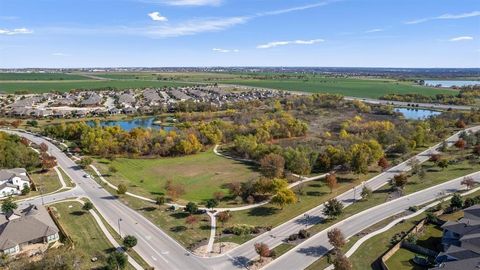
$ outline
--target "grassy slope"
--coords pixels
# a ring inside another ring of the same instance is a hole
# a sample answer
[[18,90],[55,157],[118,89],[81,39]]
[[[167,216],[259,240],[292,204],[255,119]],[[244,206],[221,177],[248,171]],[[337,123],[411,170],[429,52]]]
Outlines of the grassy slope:
[[[175,183],[180,183],[184,185],[186,193],[180,198],[186,201],[193,201],[200,202],[212,198],[212,194],[217,191],[223,191],[226,195],[228,192],[224,187],[225,184],[235,181],[244,181],[257,178],[258,174],[255,169],[247,166],[243,163],[216,156],[211,149],[205,152],[188,156],[171,158],[149,159],[117,159],[110,163],[117,168],[118,172],[107,178],[116,185],[121,183],[125,183],[131,192],[144,195],[152,198],[165,192],[164,187],[167,180],[171,180]],[[106,174],[109,165],[102,163],[107,161],[103,161],[98,163],[100,170]]]
[[[85,212],[81,208],[81,204],[77,202],[66,202],[62,203],[53,204],[59,215],[59,221],[69,235],[73,240],[75,245],[75,252],[85,255],[81,263],[82,265],[82,269],[88,269],[98,267],[105,265],[105,259],[108,254],[114,250],[112,246],[91,215]],[[93,257],[97,257],[99,260],[94,263],[89,260]]]

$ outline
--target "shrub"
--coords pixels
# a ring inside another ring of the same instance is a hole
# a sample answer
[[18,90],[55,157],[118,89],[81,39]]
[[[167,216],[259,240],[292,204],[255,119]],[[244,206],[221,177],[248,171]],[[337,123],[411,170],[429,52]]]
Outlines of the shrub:
[[406,239],[406,241],[412,244],[416,244],[416,243],[418,239],[418,237],[414,234],[410,234]]
[[408,209],[409,211],[414,212],[418,211],[418,207],[416,206],[410,206]]
[[297,234],[292,234],[288,237],[288,241],[294,241],[298,239],[299,235]]
[[298,234],[299,238],[304,239],[305,239],[310,237],[310,233],[307,231],[303,229],[299,230]]
[[119,184],[121,185],[118,185],[117,193],[121,195],[125,194],[127,191],[127,186],[123,184]]
[[92,209],[93,209],[93,202],[92,204],[89,200],[88,202],[85,202],[82,208],[83,210],[88,211]]
[[189,213],[192,214],[193,214],[197,213],[198,209],[198,208],[197,204],[193,202],[189,202],[186,206],[184,210]]
[[157,196],[155,200],[157,205],[163,205],[165,202],[165,197],[163,196]]
[[257,230],[254,226],[253,226],[245,224],[236,224],[231,227],[226,229],[225,232],[227,233],[231,233],[237,235],[245,235],[252,234],[258,231]]

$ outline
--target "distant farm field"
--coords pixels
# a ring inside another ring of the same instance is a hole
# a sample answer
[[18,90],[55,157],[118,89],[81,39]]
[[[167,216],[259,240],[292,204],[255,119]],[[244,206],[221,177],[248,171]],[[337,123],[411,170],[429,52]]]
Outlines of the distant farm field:
[[42,81],[73,80],[87,80],[90,78],[80,75],[76,74],[56,73],[0,73],[0,81]]
[[265,80],[243,79],[221,81],[222,83],[257,87],[278,89],[282,90],[317,93],[333,93],[347,96],[371,98],[378,98],[389,93],[400,94],[417,93],[429,96],[440,94],[455,94],[456,92],[452,90],[431,88],[413,85],[411,82],[400,82],[389,80],[373,80],[349,78],[321,78],[317,77],[306,80],[297,79],[277,80]]
[[74,89],[96,89],[110,87],[118,89],[156,87],[171,87],[189,85],[193,83],[216,83],[278,89],[282,90],[317,93],[333,93],[356,97],[377,98],[390,93],[401,94],[417,93],[429,96],[440,94],[456,94],[454,90],[425,87],[416,85],[411,81],[397,81],[390,79],[377,79],[350,77],[334,77],[321,75],[277,73],[218,73],[196,72],[114,72],[110,73],[82,73],[74,74],[52,73],[0,73],[0,92],[13,93],[18,91],[31,92],[68,91]]
[[174,183],[183,185],[185,189],[185,194],[179,198],[185,202],[191,201],[202,202],[214,197],[213,192],[223,191],[226,195],[228,192],[225,185],[232,182],[244,182],[252,179],[256,179],[259,175],[255,168],[240,162],[217,156],[211,150],[197,154],[188,156],[170,158],[150,159],[134,159],[118,158],[112,161],[103,160],[97,163],[99,168],[102,173],[107,174],[111,165],[119,171],[108,177],[109,181],[116,185],[123,183],[126,184],[130,192],[153,198],[159,195],[163,195],[165,191],[164,186],[168,179]]
[[40,93],[54,91],[66,92],[75,89],[96,89],[110,87],[118,89],[139,88],[158,87],[156,88],[168,87],[172,87],[190,85],[190,84],[181,82],[159,81],[140,81],[136,80],[126,81],[120,81],[114,80],[110,81],[92,80],[85,80],[83,81],[51,81],[27,82],[23,81],[19,82],[0,82],[0,92],[9,93],[13,93],[19,91],[23,91],[33,93]]
[[99,73],[94,76],[108,79],[127,80],[158,80],[181,81],[206,82],[215,81],[229,79],[235,79],[239,77],[238,75],[229,73],[218,73],[196,72],[186,73],[188,72],[139,72],[125,73]]

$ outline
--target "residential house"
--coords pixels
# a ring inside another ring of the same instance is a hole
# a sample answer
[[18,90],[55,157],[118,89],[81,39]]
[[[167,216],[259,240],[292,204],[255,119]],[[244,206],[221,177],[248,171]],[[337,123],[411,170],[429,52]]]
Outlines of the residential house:
[[91,106],[97,106],[101,105],[103,98],[99,95],[96,93],[91,93],[88,98],[83,100],[80,104],[82,106],[88,107]]
[[26,170],[22,168],[15,168],[13,169],[4,169],[0,170],[0,198],[9,196],[14,195],[19,195],[25,186],[30,187],[30,179],[28,175]]
[[50,216],[45,207],[37,205],[30,205],[25,208],[7,213],[0,214],[0,251],[5,255],[11,255],[32,249],[34,245],[43,244],[43,246],[59,240],[59,230]]
[[475,269],[480,269],[480,205],[475,205],[468,208],[464,209],[464,217],[457,221],[449,221],[442,225],[443,232],[442,243],[444,251],[439,254],[436,259],[437,266],[431,269],[440,270],[447,270],[460,269],[464,270]]

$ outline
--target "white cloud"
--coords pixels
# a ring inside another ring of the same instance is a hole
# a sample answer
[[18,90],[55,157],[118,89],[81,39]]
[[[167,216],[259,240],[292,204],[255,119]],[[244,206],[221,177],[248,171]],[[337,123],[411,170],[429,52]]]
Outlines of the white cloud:
[[148,15],[152,20],[156,21],[160,21],[164,22],[169,20],[164,16],[161,16],[159,12],[150,12],[152,13],[148,13]]
[[433,20],[451,20],[467,18],[472,17],[480,16],[480,11],[473,11],[473,12],[458,14],[444,14],[439,16],[433,17],[422,18],[409,21],[405,22],[405,24],[416,24],[425,22]]
[[283,41],[276,41],[263,44],[257,46],[258,49],[267,49],[276,47],[281,46],[289,45],[293,44],[302,45],[310,45],[322,42],[324,42],[324,40],[322,39],[315,39],[311,40],[303,40]]
[[28,34],[32,34],[33,32],[34,31],[26,28],[17,28],[12,30],[6,29],[0,29],[0,35],[11,35]]
[[164,0],[162,2],[168,5],[177,6],[217,6],[221,4],[222,2],[222,0]]
[[217,48],[213,48],[212,51],[223,53],[228,53],[232,52],[236,53],[240,51],[237,49],[225,49]]
[[380,32],[384,31],[384,29],[377,28],[375,29],[371,29],[364,32],[366,33],[371,33]]
[[[164,38],[194,35],[207,32],[216,32],[228,29],[237,25],[244,24],[254,19],[266,16],[276,15],[303,10],[317,7],[325,5],[331,2],[339,1],[341,0],[331,0],[305,6],[299,6],[286,9],[267,12],[251,15],[230,17],[218,18],[201,18],[170,24],[155,25],[141,27],[119,26],[113,26],[94,28],[74,28],[56,27],[44,28],[43,30],[62,34],[103,35],[124,35],[147,36],[153,38]],[[201,1],[185,0],[180,1],[175,1],[177,5],[181,2],[185,3],[188,2],[193,4],[193,2],[200,3],[206,3],[206,0]],[[155,16],[152,11],[149,15]],[[154,0],[142,0],[152,2]]]
[[149,29],[146,32],[147,35],[154,37],[176,37],[181,36],[192,35],[205,32],[214,32],[219,31],[241,24],[246,23],[249,19],[249,17],[230,17],[228,18],[223,18],[203,19],[193,20],[185,22],[175,25],[161,26]]
[[324,1],[312,4],[302,6],[298,6],[290,8],[283,9],[271,11],[263,12],[257,14],[257,16],[263,16],[278,15],[292,12],[305,10],[323,6],[330,4],[332,2],[337,2],[341,0],[337,0],[335,1]]
[[470,36],[460,36],[458,37],[452,38],[448,41],[455,42],[460,41],[464,41],[473,40],[474,38]]

